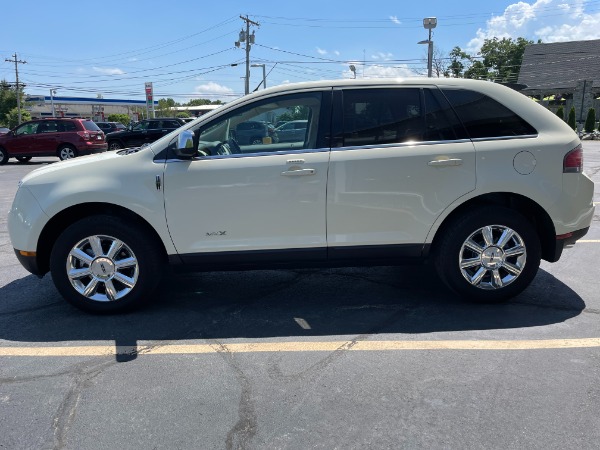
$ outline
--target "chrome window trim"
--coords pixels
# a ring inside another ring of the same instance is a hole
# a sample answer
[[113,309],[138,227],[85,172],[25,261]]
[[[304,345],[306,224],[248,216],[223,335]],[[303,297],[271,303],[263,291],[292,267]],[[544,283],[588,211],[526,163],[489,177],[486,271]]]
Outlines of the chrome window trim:
[[331,149],[331,151],[347,150],[368,149],[392,148],[401,147],[408,147],[428,145],[436,145],[456,143],[466,143],[472,141],[469,139],[459,139],[455,140],[433,141],[406,142],[400,143],[376,144],[358,146],[354,146],[336,147]]
[[165,160],[166,163],[175,162],[200,161],[212,160],[231,159],[254,157],[259,157],[275,155],[291,155],[313,153],[318,153],[329,152],[330,148],[323,148],[319,149],[306,149],[290,150],[288,151],[284,150],[273,152],[240,153],[238,154],[206,156],[194,157],[190,159],[181,159],[175,158]]
[[530,139],[539,137],[539,134],[532,134],[530,135],[506,136],[495,137],[491,137],[477,138],[471,139],[472,142],[495,141],[504,140],[525,139]]

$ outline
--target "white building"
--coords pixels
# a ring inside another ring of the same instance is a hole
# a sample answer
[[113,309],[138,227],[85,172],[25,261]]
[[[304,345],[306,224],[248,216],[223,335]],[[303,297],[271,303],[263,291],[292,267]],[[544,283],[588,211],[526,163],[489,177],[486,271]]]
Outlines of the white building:
[[[75,97],[53,96],[28,96],[25,108],[31,113],[32,118],[52,117],[54,112],[54,117],[77,117],[90,118],[96,121],[105,121],[110,114],[125,114],[135,121],[147,117],[146,100],[131,100]],[[155,109],[159,102],[154,101]]]

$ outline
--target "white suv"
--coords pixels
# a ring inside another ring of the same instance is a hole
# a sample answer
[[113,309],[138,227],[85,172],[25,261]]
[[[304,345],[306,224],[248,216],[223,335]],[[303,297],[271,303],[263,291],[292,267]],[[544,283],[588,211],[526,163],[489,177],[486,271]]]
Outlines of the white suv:
[[[502,301],[520,293],[534,278],[541,259],[557,262],[564,247],[586,234],[594,214],[592,181],[582,172],[582,150],[578,137],[561,119],[519,93],[494,83],[455,79],[420,79],[388,81],[346,80],[297,84],[269,89],[236,100],[171,133],[147,147],[117,151],[55,164],[33,171],[23,179],[9,215],[8,226],[13,247],[22,265],[39,277],[50,271],[58,290],[73,305],[92,312],[112,312],[139,305],[155,288],[166,263],[206,271],[299,266],[389,265],[433,259],[439,275],[454,292],[463,297],[487,302]],[[251,120],[272,124],[285,120],[306,121],[306,132],[289,142],[266,138],[260,143],[241,144],[236,138],[237,125]]]

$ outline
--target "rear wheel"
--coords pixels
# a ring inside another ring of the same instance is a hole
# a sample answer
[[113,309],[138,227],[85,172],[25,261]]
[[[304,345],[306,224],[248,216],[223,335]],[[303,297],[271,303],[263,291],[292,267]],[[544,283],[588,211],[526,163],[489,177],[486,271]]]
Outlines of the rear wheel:
[[73,147],[69,145],[62,145],[58,150],[58,156],[61,160],[65,160],[74,158],[78,156],[78,154],[77,150]]
[[33,158],[30,156],[17,156],[16,159],[21,163],[25,163],[31,160]]
[[2,147],[0,147],[0,165],[5,165],[9,158],[7,151]]
[[119,312],[133,308],[143,303],[151,296],[159,281],[161,273],[161,252],[153,237],[146,231],[125,223],[117,217],[102,215],[83,219],[66,228],[57,240],[51,252],[50,265],[53,280],[58,290],[69,303],[87,312],[106,313]]
[[517,212],[508,208],[491,206],[473,209],[450,224],[444,231],[440,242],[435,251],[435,265],[441,279],[456,293],[466,298],[481,302],[501,302],[517,295],[529,285],[535,276],[539,267],[541,256],[539,237],[531,223],[523,216]]
[[109,141],[108,145],[108,149],[111,150],[118,150],[124,148],[123,144],[121,142],[117,141]]

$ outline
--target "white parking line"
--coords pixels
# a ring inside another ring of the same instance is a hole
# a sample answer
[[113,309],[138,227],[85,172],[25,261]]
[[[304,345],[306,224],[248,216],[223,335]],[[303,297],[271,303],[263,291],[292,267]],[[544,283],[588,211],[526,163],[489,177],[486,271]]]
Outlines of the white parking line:
[[600,347],[600,338],[584,338],[582,339],[520,340],[458,340],[436,341],[341,341],[319,342],[281,342],[271,343],[197,344],[151,346],[134,349],[130,347],[100,346],[87,346],[65,347],[52,346],[38,347],[0,347],[0,356],[51,357],[82,356],[108,356],[133,354],[144,355],[172,355],[228,353],[266,353],[289,352],[322,352],[345,351],[396,351],[419,350],[424,351],[437,350],[527,350],[583,348],[595,348]]

